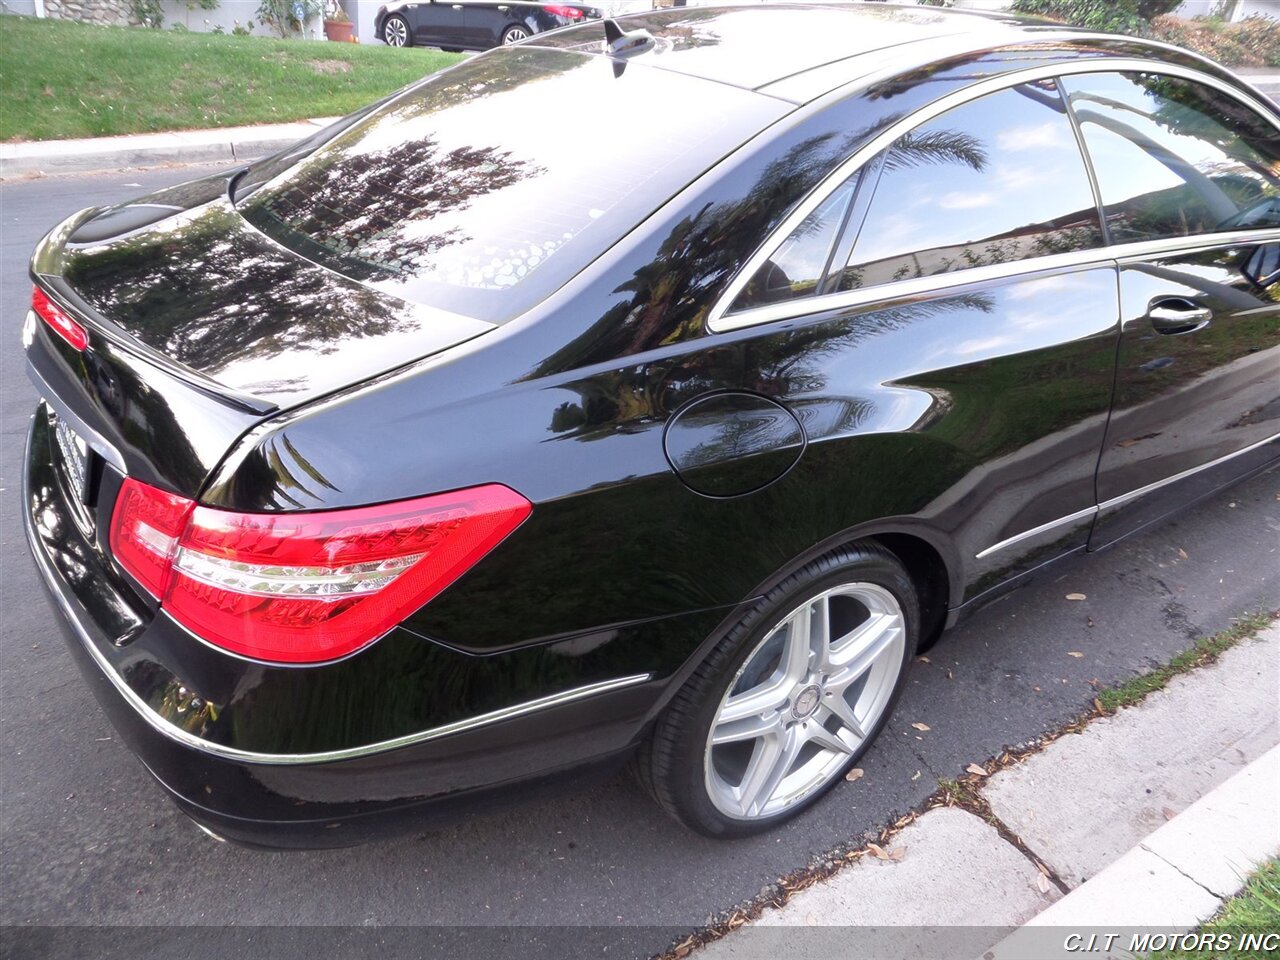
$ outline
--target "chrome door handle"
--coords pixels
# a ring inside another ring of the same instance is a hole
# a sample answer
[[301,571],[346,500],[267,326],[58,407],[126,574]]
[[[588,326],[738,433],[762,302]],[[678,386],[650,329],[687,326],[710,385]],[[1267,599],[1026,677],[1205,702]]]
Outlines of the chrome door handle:
[[1207,326],[1213,318],[1213,311],[1184,298],[1166,298],[1153,302],[1147,315],[1154,330],[1161,335],[1177,335],[1197,331]]

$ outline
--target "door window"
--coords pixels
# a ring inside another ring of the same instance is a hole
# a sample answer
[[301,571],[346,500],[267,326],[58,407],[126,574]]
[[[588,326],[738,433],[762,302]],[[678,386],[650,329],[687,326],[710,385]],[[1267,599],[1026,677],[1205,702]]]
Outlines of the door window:
[[880,180],[846,266],[842,269],[835,289],[846,290],[1102,246],[1103,240],[1096,203],[1079,146],[1058,87],[1053,81],[1037,81],[998,91],[951,110],[901,136],[887,152]]
[[1241,102],[1211,87],[1175,77],[1141,73],[1105,73],[1064,77],[1062,81],[1094,165],[1113,242],[1119,243],[1229,231],[1280,227],[1280,130]]

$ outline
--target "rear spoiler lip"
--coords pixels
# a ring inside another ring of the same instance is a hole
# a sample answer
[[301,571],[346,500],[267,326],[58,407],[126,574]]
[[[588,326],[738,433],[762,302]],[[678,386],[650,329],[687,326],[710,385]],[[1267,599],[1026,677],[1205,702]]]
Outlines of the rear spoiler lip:
[[62,276],[65,246],[69,237],[76,229],[101,211],[101,207],[90,207],[78,212],[57,225],[37,244],[30,263],[29,276],[54,300],[97,335],[107,340],[118,349],[162,369],[203,394],[221,403],[258,415],[267,415],[278,411],[278,405],[255,396],[232,389],[177,362],[165,354],[143,343],[114,324],[81,298]]

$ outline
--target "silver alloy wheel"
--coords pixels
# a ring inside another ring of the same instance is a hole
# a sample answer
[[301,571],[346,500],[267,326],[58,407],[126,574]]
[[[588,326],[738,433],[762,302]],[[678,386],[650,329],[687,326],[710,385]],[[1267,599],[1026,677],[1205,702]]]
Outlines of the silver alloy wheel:
[[827,589],[796,608],[764,637],[737,672],[713,719],[705,751],[705,781],[710,799],[720,812],[735,819],[752,820],[770,817],[813,795],[835,777],[878,724],[892,697],[902,664],[907,629],[901,607],[891,592],[874,583],[854,582]]
[[384,40],[389,46],[398,47],[406,47],[408,40],[408,31],[405,21],[397,17],[390,17],[384,25]]
[[528,38],[529,34],[522,27],[510,27],[503,36],[502,43],[505,45],[512,44]]

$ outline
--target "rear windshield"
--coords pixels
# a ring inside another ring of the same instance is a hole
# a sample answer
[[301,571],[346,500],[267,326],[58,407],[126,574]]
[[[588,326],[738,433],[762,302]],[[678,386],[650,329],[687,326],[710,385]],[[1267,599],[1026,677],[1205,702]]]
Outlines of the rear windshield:
[[619,70],[606,58],[526,47],[474,58],[403,94],[270,180],[238,204],[243,216],[262,232],[306,257],[390,294],[499,324],[520,314],[570,279],[681,188],[788,109],[788,105],[746,91],[631,64]]

